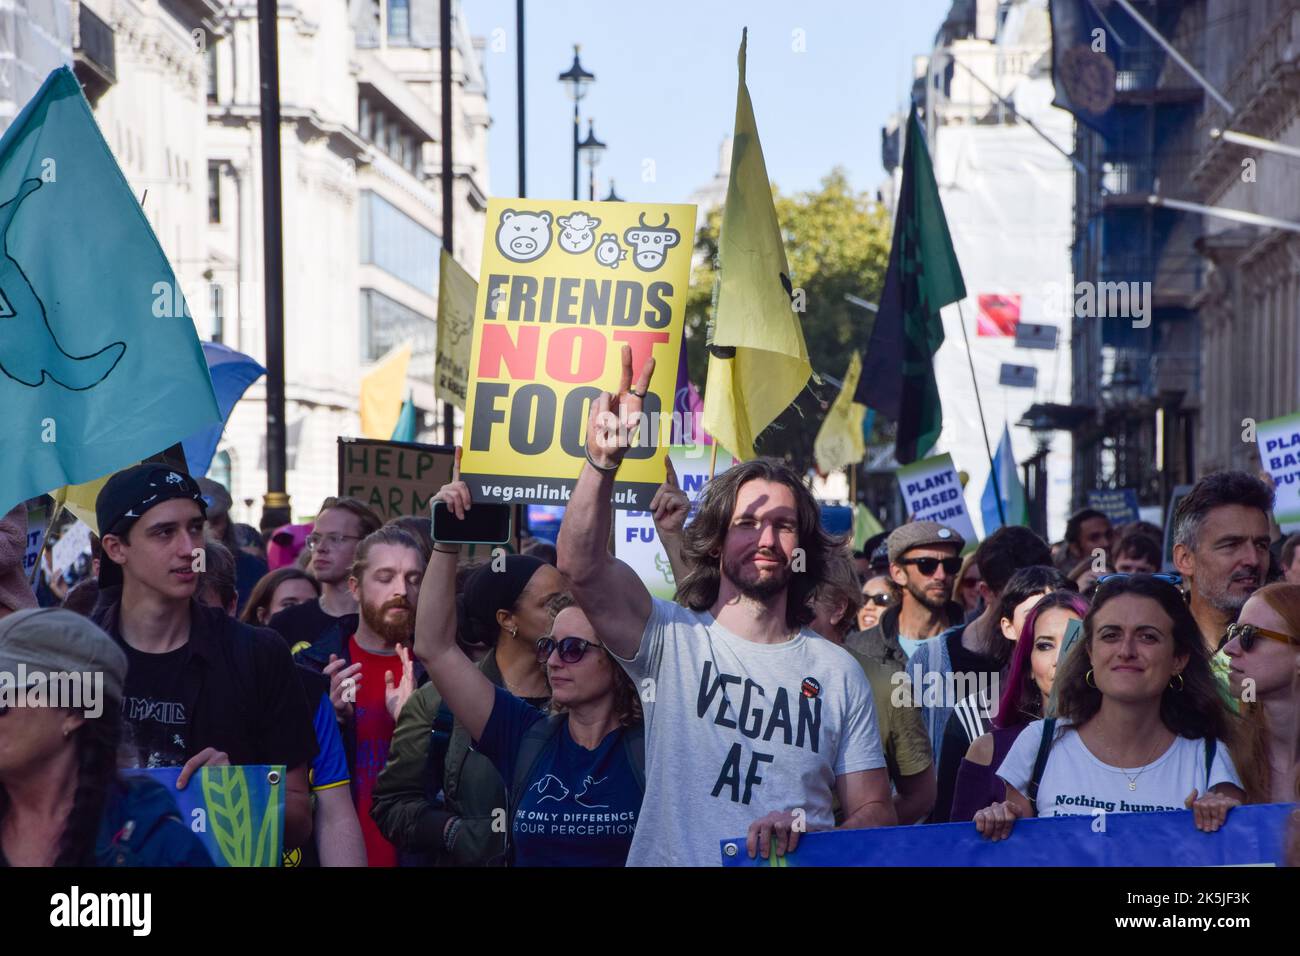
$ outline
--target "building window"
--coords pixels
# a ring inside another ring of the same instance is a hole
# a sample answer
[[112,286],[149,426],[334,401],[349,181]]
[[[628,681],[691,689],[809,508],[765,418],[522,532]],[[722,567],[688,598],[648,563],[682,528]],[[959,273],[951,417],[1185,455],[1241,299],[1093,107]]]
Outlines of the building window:
[[390,41],[395,41],[402,44],[409,43],[410,37],[410,0],[389,0],[388,7],[388,37]]
[[209,223],[218,225],[221,221],[220,188],[220,168],[218,164],[211,163],[208,169],[208,205]]
[[372,139],[374,119],[369,101],[363,98],[359,102],[359,132],[362,139],[368,142]]
[[210,307],[211,341],[219,344],[223,342],[224,330],[224,292],[223,287],[214,283],[209,285]]
[[204,51],[206,74],[206,95],[208,103],[217,103],[218,96],[217,56],[215,38],[208,37],[205,33],[205,39],[208,41]]
[[362,263],[374,265],[428,295],[434,295],[440,242],[435,234],[373,192],[363,191],[359,217]]

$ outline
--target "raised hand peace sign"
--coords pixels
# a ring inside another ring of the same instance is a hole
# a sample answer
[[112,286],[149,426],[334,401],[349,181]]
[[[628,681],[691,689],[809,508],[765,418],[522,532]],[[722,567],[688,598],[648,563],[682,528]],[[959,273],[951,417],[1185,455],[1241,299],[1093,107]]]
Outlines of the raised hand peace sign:
[[596,468],[606,471],[616,471],[628,449],[635,441],[637,424],[655,367],[655,360],[652,355],[646,361],[633,386],[632,353],[630,346],[624,345],[621,352],[622,370],[619,392],[615,395],[605,391],[592,403],[587,432],[587,457]]

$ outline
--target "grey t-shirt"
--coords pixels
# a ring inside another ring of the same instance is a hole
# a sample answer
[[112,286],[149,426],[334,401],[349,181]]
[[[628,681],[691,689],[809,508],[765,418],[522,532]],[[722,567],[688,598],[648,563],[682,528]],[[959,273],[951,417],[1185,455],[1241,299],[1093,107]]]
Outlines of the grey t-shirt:
[[744,837],[751,823],[773,811],[805,810],[808,831],[833,828],[832,794],[836,776],[885,767],[869,684],[861,668],[846,651],[805,628],[792,640],[776,645],[756,644],[727,631],[710,616],[656,598],[636,658],[621,662],[641,694],[645,714],[646,791],[627,865],[676,866],[721,865],[719,840]]

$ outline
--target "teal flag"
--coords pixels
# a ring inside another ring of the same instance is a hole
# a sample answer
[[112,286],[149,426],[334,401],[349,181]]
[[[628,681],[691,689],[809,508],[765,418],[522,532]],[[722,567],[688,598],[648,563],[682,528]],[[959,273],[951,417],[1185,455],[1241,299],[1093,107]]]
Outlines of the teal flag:
[[[1021,481],[1012,449],[1008,428],[1004,423],[1004,430],[992,465],[997,477],[996,487],[991,472],[981,498],[981,508],[985,538],[1003,525],[1028,525],[1028,514],[1025,490]],[[1002,506],[999,510],[998,495],[1000,490]]]
[[416,412],[412,396],[408,396],[403,405],[396,425],[390,440],[394,441],[415,442],[417,430]]
[[221,419],[200,342],[173,272],[138,203],[101,134],[72,71],[63,66],[54,71],[0,139],[0,409],[0,511],[37,494],[88,481],[149,457]]

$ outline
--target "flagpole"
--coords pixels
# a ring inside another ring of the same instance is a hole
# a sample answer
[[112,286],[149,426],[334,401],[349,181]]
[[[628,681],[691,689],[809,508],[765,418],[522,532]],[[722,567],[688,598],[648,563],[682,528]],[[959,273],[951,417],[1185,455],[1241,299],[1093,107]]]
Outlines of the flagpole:
[[1213,98],[1223,107],[1230,117],[1235,111],[1233,105],[1199,72],[1192,66],[1170,42],[1134,9],[1129,0],[1115,0],[1143,30],[1149,34],[1165,51],[1180,66]]
[[999,478],[988,440],[987,429],[978,383],[976,378],[966,325],[962,300],[957,300],[957,306],[959,311],[960,323],[971,375],[973,387],[981,424],[981,432],[990,466],[990,473],[995,492],[1000,523],[1005,527],[1006,521]]
[[715,473],[717,460],[718,445],[715,439],[711,446],[709,474],[709,481],[713,478]]

